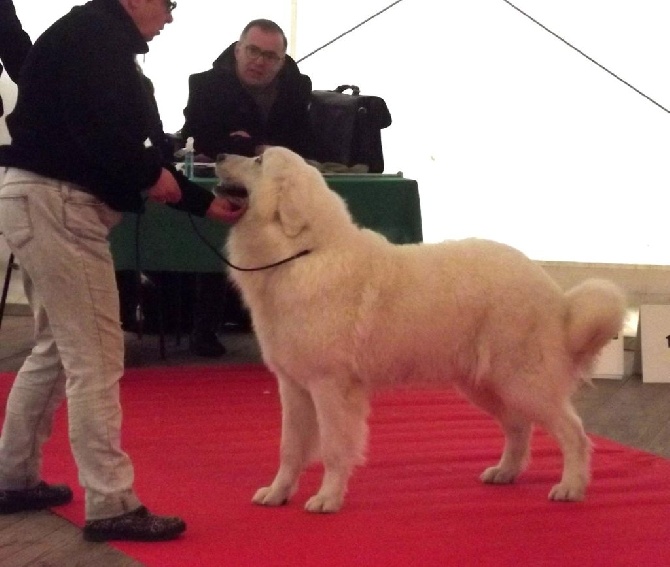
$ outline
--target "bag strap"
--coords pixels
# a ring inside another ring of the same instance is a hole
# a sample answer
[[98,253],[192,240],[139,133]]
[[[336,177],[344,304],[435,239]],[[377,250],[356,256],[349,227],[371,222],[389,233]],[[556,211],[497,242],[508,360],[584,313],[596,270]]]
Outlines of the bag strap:
[[352,96],[359,96],[360,90],[358,86],[354,85],[339,85],[335,90],[335,92],[342,93],[347,90],[350,89],[352,90]]

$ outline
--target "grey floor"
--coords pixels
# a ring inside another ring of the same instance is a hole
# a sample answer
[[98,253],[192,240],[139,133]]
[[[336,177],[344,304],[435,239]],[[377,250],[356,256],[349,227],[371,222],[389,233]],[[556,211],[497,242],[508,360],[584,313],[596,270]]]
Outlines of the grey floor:
[[[592,387],[584,386],[576,396],[576,405],[587,430],[591,433],[610,438],[624,444],[670,458],[670,384],[650,384],[642,382],[641,376],[634,374],[634,340],[627,340],[625,375],[622,380],[596,380]],[[79,528],[49,512],[42,512],[5,516],[0,516],[0,566],[15,567],[31,566],[48,567],[98,566],[111,567],[127,567],[141,565],[108,545],[83,542]],[[167,339],[167,359],[161,359],[156,336],[144,336],[141,341],[134,335],[126,334],[126,366],[131,367],[164,365],[241,363],[260,361],[258,346],[252,334],[238,333],[225,333],[220,335],[229,352],[223,358],[211,360],[194,357],[189,351],[187,337],[182,337],[178,345],[173,336]],[[29,316],[5,315],[0,330],[0,372],[17,371],[32,345],[32,320]]]

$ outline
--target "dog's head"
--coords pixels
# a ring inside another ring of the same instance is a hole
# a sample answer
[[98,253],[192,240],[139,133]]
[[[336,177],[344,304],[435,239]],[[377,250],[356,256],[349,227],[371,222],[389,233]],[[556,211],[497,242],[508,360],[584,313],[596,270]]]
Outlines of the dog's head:
[[331,193],[321,173],[297,154],[283,147],[270,147],[261,156],[251,157],[226,154],[217,156],[216,171],[221,183],[217,191],[228,198],[232,195],[237,195],[248,200],[248,208],[242,218],[253,217],[256,223],[279,223],[283,232],[288,236],[297,236],[313,222],[319,222],[333,212],[331,201],[337,196],[329,197]]

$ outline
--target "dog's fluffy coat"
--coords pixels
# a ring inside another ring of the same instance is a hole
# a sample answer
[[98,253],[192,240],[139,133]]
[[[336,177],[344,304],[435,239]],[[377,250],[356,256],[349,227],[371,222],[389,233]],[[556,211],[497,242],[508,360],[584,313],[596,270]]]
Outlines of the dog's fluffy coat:
[[343,200],[329,189],[321,174],[297,155],[284,148],[271,148],[260,157],[220,156],[216,170],[223,183],[244,186],[248,192],[248,210],[232,228],[227,245],[230,262],[238,267],[260,267],[309,249],[309,254],[277,267],[253,272],[230,270],[249,308],[264,360],[277,377],[282,406],[282,432],[279,469],[271,485],[258,490],[252,501],[271,506],[286,503],[297,489],[300,474],[310,461],[320,456],[325,468],[321,489],[305,503],[307,511],[334,512],[341,508],[352,469],[363,461],[366,447],[370,389],[381,385],[450,384],[498,420],[505,434],[505,446],[499,463],[485,470],[480,478],[487,483],[511,483],[528,462],[532,425],[538,422],[559,442],[564,461],[562,479],[548,493],[552,500],[581,500],[589,481],[590,444],[569,399],[583,380],[587,380],[598,353],[621,329],[625,312],[624,295],[611,281],[588,280],[565,294],[539,266],[511,247],[488,240],[470,239],[435,244],[393,245],[381,235],[354,225]]

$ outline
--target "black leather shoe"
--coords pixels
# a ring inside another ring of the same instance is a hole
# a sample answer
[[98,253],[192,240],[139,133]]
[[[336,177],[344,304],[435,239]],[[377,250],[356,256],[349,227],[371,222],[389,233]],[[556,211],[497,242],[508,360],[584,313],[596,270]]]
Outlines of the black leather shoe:
[[97,520],[87,521],[83,529],[83,536],[86,541],[95,542],[102,542],[112,540],[143,541],[147,542],[156,541],[164,541],[174,539],[186,530],[186,523],[178,517],[157,516],[150,513],[146,507],[142,506],[134,511],[116,517]]
[[204,357],[219,357],[226,353],[226,350],[224,346],[218,339],[215,333],[195,333],[191,342],[191,349],[194,354]]
[[73,495],[72,491],[67,485],[49,485],[43,481],[36,486],[31,488],[16,490],[0,490],[0,514],[8,514],[26,511],[35,511],[66,504],[72,501]]

